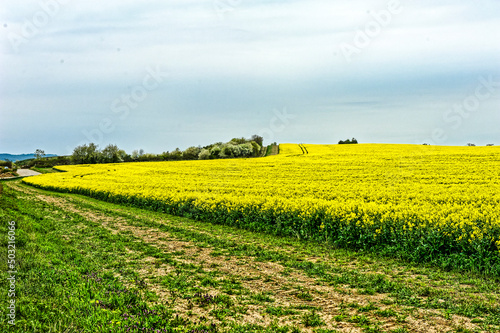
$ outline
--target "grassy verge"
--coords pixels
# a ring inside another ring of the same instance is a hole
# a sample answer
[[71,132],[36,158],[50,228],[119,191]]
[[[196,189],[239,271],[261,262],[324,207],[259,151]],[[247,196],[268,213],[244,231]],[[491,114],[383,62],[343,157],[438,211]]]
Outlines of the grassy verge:
[[279,145],[273,144],[269,145],[268,144],[265,156],[268,157],[266,156],[278,155],[279,153]]
[[54,173],[61,172],[51,167],[49,168],[44,168],[34,167],[30,169],[32,170],[43,174],[52,173]]
[[[412,265],[367,254],[332,249],[325,245],[268,235],[171,216],[165,214],[112,204],[77,195],[53,193],[31,188],[16,181],[4,183],[0,198],[1,246],[1,299],[8,300],[7,234],[10,220],[16,222],[16,327],[3,320],[0,325],[0,331],[25,332],[273,332],[495,332],[500,330],[500,298],[497,280],[468,274],[456,274],[420,265]],[[1,318],[7,318],[7,306],[1,306]]]

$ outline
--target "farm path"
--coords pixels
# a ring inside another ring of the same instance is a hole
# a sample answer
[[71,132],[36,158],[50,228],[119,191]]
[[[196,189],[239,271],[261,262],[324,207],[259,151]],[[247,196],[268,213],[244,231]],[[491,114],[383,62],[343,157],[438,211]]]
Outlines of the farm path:
[[[156,301],[171,305],[176,312],[197,321],[210,321],[225,329],[236,323],[266,327],[291,326],[301,332],[450,332],[462,330],[486,331],[469,318],[449,311],[448,302],[465,305],[472,297],[479,302],[499,302],[499,293],[486,293],[484,287],[466,284],[460,275],[418,268],[392,260],[377,261],[373,258],[316,244],[308,243],[199,222],[149,211],[106,203],[78,195],[52,193],[27,186],[19,182],[11,182],[6,185],[19,192],[24,199],[42,202],[53,209],[76,215],[122,239],[126,250],[115,254],[121,266],[102,268],[127,284],[127,271],[134,271],[143,282],[146,289],[156,295]],[[218,297],[225,300],[224,306],[220,307],[200,305],[200,297]],[[70,233],[64,236],[70,241],[72,237]],[[441,292],[434,295],[433,288]]]
[[15,172],[17,172],[18,176],[15,176],[11,173],[5,173],[0,175],[0,179],[3,180],[9,180],[18,178],[23,177],[34,176],[42,174],[40,173],[32,170],[26,169],[19,169]]
[[40,175],[41,173],[32,170],[26,169],[18,169],[17,172],[18,173],[20,177],[24,177]]

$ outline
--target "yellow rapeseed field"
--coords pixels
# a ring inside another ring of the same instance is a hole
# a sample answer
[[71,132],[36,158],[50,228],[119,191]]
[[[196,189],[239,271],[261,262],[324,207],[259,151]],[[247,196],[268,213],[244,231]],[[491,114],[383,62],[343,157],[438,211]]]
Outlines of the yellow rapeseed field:
[[435,261],[445,266],[493,272],[500,275],[500,147],[452,147],[376,144],[338,145],[280,144],[280,155],[263,158],[84,165],[58,167],[65,172],[23,179],[25,183],[52,190],[79,193],[118,203],[131,203],[138,206],[209,221],[280,234],[326,241],[338,246],[381,251],[417,261]]

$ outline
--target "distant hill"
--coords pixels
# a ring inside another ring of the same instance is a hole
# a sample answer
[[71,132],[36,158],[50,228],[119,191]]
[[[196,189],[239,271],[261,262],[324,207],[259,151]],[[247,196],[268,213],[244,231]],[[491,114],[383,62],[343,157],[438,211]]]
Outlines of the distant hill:
[[[11,154],[3,153],[1,154],[0,155],[0,160],[7,161],[5,160],[9,160],[13,162],[25,160],[30,159],[32,159],[36,157],[35,154],[31,153],[32,154]],[[53,157],[58,156],[55,154],[46,154],[45,157]]]

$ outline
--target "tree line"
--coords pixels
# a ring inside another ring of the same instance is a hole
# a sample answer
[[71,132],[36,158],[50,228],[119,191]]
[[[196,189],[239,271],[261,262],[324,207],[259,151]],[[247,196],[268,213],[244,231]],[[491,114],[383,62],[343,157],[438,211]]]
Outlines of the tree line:
[[124,162],[145,161],[165,161],[218,159],[225,158],[231,158],[256,157],[260,155],[263,141],[262,137],[255,135],[249,139],[243,138],[235,138],[230,141],[225,143],[221,142],[214,143],[203,147],[199,146],[198,147],[192,146],[183,151],[178,148],[172,151],[168,151],[158,154],[145,153],[142,149],[138,150],[134,150],[131,154],[127,154],[125,151],[120,149],[115,145],[110,144],[100,151],[95,143],[86,144],[76,147],[73,152],[71,159],[74,164],[116,163]]
[[135,150],[130,154],[119,148],[117,145],[111,144],[102,149],[95,143],[86,144],[75,147],[71,156],[63,156],[43,158],[44,152],[37,150],[37,159],[21,162],[26,167],[49,167],[57,165],[80,164],[114,163],[144,161],[160,161],[199,160],[231,158],[243,158],[256,157],[261,155],[263,142],[263,137],[256,135],[249,138],[234,138],[228,142],[217,142],[206,146],[190,147],[183,151],[178,148],[172,151],[167,151],[160,154],[145,153],[143,149]]
[[351,139],[341,140],[337,143],[339,144],[358,144],[358,141],[354,138],[353,138],[350,140]]

